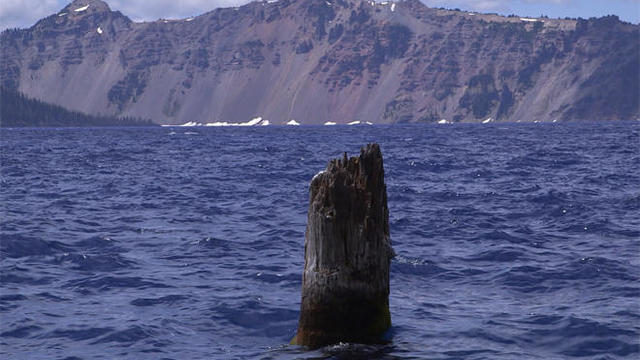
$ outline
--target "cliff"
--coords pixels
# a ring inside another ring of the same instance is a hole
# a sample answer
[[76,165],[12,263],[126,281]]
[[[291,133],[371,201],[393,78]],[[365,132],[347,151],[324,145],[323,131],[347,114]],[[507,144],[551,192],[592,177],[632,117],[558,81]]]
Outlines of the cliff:
[[136,23],[99,0],[76,0],[58,13],[41,20],[31,28],[4,31],[0,37],[2,56],[0,63],[0,84],[38,99],[87,113],[150,118],[160,123],[211,122],[220,121],[243,122],[257,116],[279,123],[294,119],[304,124],[318,124],[328,121],[342,123],[358,120],[376,123],[454,121],[510,121],[631,120],[640,117],[640,26],[621,22],[615,16],[585,20],[531,19],[478,14],[429,8],[416,0],[380,3],[360,0],[284,0],[252,3],[236,8],[220,8],[191,19]]

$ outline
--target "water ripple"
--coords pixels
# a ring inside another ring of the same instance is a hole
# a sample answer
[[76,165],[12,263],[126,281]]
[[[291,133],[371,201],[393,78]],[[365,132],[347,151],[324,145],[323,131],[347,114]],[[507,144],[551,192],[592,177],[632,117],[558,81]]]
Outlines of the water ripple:
[[[640,312],[636,303],[640,297],[640,230],[639,153],[640,126],[636,123],[577,124],[540,124],[365,127],[278,127],[235,129],[3,129],[0,157],[0,357],[22,359],[464,359],[634,359],[640,357]],[[397,257],[392,261],[390,302],[393,325],[387,335],[388,343],[379,345],[338,344],[313,351],[287,345],[297,330],[309,181],[333,157],[358,153],[361,144],[380,142],[384,155],[392,240]]]

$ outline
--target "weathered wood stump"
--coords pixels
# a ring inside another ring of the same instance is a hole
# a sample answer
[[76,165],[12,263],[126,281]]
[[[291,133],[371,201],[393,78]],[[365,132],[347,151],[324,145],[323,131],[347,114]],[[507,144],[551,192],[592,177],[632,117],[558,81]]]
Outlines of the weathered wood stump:
[[303,277],[301,311],[297,334],[291,343],[314,348],[341,342],[362,343],[380,343],[382,336],[392,323],[389,308],[389,267],[393,254],[389,232],[387,198],[382,155],[378,144],[370,144],[362,149],[359,157],[336,159],[329,162],[327,169],[314,177],[310,185],[310,200],[305,240],[305,265]]

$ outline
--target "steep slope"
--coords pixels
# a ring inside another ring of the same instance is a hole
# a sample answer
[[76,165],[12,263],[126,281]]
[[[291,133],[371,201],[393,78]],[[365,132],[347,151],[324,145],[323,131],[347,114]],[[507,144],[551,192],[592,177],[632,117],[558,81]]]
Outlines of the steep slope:
[[134,23],[99,0],[76,0],[59,13],[40,21],[30,29],[2,32],[1,85],[17,89],[28,95],[80,111],[151,118],[162,123],[231,121],[242,122],[259,115],[276,123],[293,119],[306,124],[360,120],[381,123],[415,121],[484,121],[489,118],[508,121],[597,120],[632,119],[640,117],[640,26],[620,22],[616,17],[585,20],[526,19],[431,9],[416,0],[381,3],[359,0],[284,0],[252,3],[238,8],[217,9],[193,19]]
[[28,98],[16,91],[0,87],[0,127],[61,127],[104,126],[155,126],[152,122],[147,120],[128,118],[116,118],[105,116],[95,116],[87,115],[82,113],[69,111],[59,106],[45,103],[37,100]]

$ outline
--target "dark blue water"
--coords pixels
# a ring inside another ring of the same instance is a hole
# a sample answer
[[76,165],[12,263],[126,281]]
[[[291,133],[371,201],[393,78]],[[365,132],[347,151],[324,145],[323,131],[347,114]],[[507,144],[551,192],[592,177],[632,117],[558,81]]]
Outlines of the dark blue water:
[[[228,129],[196,128],[1,130],[1,229],[0,358],[5,359],[262,359],[326,358],[337,359],[639,359],[640,351],[640,126],[636,123],[603,124],[406,126],[386,127],[289,127]],[[390,344],[379,346],[342,344],[311,352],[287,344],[295,333],[298,317],[309,180],[333,157],[356,152],[367,142],[380,142],[384,154],[389,198],[391,234],[397,257],[392,263],[390,303],[393,323]]]

